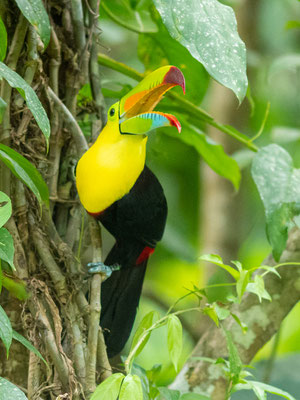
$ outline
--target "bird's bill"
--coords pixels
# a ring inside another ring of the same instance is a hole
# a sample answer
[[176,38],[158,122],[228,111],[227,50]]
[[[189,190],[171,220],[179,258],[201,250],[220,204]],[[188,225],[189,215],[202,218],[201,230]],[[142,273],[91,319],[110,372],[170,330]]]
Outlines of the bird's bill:
[[165,66],[154,71],[142,80],[139,84],[120,100],[119,110],[120,116],[120,132],[124,134],[144,134],[159,127],[168,126],[175,126],[180,133],[181,128],[180,124],[175,116],[157,111],[152,111],[162,98],[164,94],[174,86],[181,86],[185,94],[185,82],[183,74],[177,67],[171,66]]

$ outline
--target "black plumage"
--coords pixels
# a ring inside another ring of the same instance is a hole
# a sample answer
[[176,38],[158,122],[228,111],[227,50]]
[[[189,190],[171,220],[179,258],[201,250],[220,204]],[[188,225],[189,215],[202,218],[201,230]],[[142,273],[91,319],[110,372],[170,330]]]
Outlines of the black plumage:
[[165,226],[167,214],[167,204],[162,187],[155,175],[146,166],[128,194],[114,203],[97,217],[104,226],[115,238],[116,242],[106,259],[104,263],[108,265],[119,264],[122,268],[114,273],[102,284],[101,299],[102,308],[100,325],[104,330],[105,340],[109,357],[113,357],[121,351],[129,337],[134,321],[141,293],[148,257],[153,251],[157,243],[162,237]]

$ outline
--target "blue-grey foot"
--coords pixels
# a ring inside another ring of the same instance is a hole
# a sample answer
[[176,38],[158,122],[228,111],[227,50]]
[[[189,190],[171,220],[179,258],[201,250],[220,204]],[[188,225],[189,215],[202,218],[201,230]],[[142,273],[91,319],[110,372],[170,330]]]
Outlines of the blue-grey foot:
[[103,262],[92,262],[87,264],[88,271],[90,274],[94,274],[98,273],[102,274],[104,278],[103,280],[109,278],[114,271],[120,270],[120,265],[118,264],[114,264],[110,266],[105,265]]

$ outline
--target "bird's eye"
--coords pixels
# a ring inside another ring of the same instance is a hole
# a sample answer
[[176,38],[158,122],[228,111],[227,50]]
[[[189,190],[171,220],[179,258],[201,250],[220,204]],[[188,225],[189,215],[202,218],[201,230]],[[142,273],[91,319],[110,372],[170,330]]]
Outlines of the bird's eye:
[[110,112],[109,113],[111,117],[114,116],[115,112],[115,108],[111,108]]

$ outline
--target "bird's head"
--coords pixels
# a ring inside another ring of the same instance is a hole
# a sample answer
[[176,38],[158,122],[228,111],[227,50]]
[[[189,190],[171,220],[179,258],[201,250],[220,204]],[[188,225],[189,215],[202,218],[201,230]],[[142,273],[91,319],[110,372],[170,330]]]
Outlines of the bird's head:
[[164,66],[154,71],[147,76],[134,88],[119,101],[111,106],[108,112],[108,120],[107,125],[118,125],[120,134],[143,135],[150,131],[159,127],[168,126],[175,126],[180,133],[181,125],[175,116],[157,111],[153,111],[155,107],[159,102],[167,91],[173,87],[178,85],[182,87],[184,93],[185,91],[185,81],[182,73],[176,66]]

